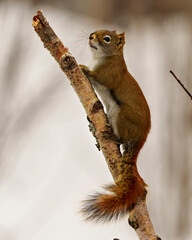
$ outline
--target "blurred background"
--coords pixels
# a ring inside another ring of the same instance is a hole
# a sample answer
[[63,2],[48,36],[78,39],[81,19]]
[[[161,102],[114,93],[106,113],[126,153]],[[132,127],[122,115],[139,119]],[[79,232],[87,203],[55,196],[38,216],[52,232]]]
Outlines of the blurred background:
[[0,6],[0,44],[1,48],[0,61],[0,240],[58,240],[89,239],[96,240],[100,239],[111,240],[115,238],[137,240],[138,238],[125,219],[116,223],[97,225],[83,222],[81,216],[78,212],[81,200],[89,193],[95,190],[99,190],[101,185],[112,182],[112,178],[101,153],[97,151],[94,140],[89,131],[87,125],[86,115],[66,76],[62,73],[56,62],[44,48],[39,38],[32,28],[32,18],[41,8],[54,30],[76,58],[79,63],[88,64],[91,58],[87,40],[90,32],[100,29],[115,29],[119,32],[126,31],[126,43],[124,54],[129,70],[141,86],[150,106],[152,118],[152,128],[146,144],[140,154],[138,162],[140,174],[149,186],[149,193],[147,202],[151,218],[157,233],[163,239],[188,240],[192,238],[192,102],[169,72],[172,69],[192,93],[192,0],[96,0],[24,0],[0,1]]

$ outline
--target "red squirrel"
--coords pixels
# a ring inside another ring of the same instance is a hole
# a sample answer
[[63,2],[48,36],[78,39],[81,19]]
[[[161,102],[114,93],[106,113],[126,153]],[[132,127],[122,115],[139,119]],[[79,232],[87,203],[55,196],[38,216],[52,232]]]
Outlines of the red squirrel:
[[118,165],[119,175],[115,183],[105,187],[106,193],[96,193],[83,202],[82,211],[86,220],[102,222],[107,222],[123,216],[129,212],[139,200],[144,200],[146,196],[147,192],[145,183],[138,173],[136,163],[139,152],[145,142],[151,126],[151,122],[150,111],[147,102],[141,89],[136,81],[129,72],[126,65],[123,54],[123,47],[125,43],[125,33],[119,34],[115,31],[103,30],[99,30],[90,34],[89,39],[89,44],[92,50],[93,60],[89,67],[80,64],[80,66],[85,75],[89,78],[94,88],[100,96],[101,100],[104,104],[109,122],[112,127],[114,135],[112,138],[123,147],[123,152],[120,163]]

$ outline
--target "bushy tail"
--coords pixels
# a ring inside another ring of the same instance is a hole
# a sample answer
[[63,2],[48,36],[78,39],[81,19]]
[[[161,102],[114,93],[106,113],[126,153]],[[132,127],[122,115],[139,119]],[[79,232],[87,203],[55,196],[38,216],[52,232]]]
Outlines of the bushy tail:
[[146,185],[143,180],[140,176],[137,170],[136,163],[126,163],[120,176],[116,183],[117,184],[107,186],[105,187],[106,193],[97,193],[89,196],[89,198],[83,202],[83,205],[81,210],[86,220],[90,221],[99,222],[108,222],[112,220],[117,220],[125,215],[133,208],[137,201],[145,199],[146,194],[147,192],[145,188]]

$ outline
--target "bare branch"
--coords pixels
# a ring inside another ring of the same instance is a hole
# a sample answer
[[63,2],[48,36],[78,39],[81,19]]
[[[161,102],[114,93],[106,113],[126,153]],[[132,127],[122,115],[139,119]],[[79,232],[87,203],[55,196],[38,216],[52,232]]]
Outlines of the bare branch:
[[[72,86],[76,92],[85,110],[89,120],[93,125],[95,129],[94,134],[97,139],[106,161],[113,177],[115,182],[119,174],[117,166],[121,159],[121,154],[118,145],[111,140],[106,138],[104,133],[111,131],[103,107],[101,103],[97,97],[89,81],[86,77],[81,70],[74,57],[70,54],[68,50],[53,31],[45,17],[43,15],[41,11],[38,11],[36,16],[34,16],[33,21],[33,26],[35,30],[41,39],[44,44],[44,47],[48,49],[60,66],[62,70],[67,76]],[[139,201],[138,202],[130,213],[129,223],[136,231],[140,240],[160,240],[156,235],[147,210],[146,201]]]
[[121,156],[118,146],[115,143],[108,139],[104,138],[102,133],[111,131],[105,114],[101,103],[97,97],[89,81],[85,76],[81,70],[74,57],[70,54],[68,50],[63,44],[54,32],[40,10],[37,14],[33,19],[33,26],[35,30],[41,39],[44,44],[44,47],[47,48],[58,63],[69,79],[72,86],[76,92],[86,112],[89,119],[95,127],[95,135],[99,142],[100,146],[110,170],[114,179],[115,180],[118,175],[116,163],[120,160]]
[[155,233],[155,231],[150,219],[146,203],[146,201],[139,201],[133,209],[129,214],[129,218],[128,221],[131,227],[132,226],[134,228],[137,234],[141,240],[161,240]]
[[177,77],[171,69],[170,72],[175,78],[185,91],[189,96],[191,99],[192,101],[192,95],[187,89],[184,85]]

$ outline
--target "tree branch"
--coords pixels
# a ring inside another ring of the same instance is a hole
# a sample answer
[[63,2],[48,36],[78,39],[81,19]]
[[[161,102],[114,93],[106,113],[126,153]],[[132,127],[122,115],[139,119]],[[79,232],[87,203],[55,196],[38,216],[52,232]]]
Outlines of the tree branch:
[[103,137],[102,133],[111,131],[105,114],[101,103],[97,97],[89,81],[85,76],[78,65],[74,57],[69,53],[68,48],[66,48],[54,32],[40,10],[37,14],[33,19],[33,26],[35,30],[41,39],[43,43],[45,48],[47,48],[58,63],[63,71],[67,76],[71,84],[78,96],[84,108],[89,119],[95,127],[95,136],[98,140],[101,149],[105,157],[107,163],[114,179],[118,176],[116,163],[121,156],[118,146],[113,142]]
[[191,99],[192,101],[192,95],[187,89],[184,85],[177,77],[171,69],[170,72],[174,77],[180,85],[189,96]]
[[[63,72],[66,74],[71,84],[78,96],[85,110],[89,120],[94,126],[94,134],[99,144],[109,168],[110,171],[115,181],[119,175],[117,165],[121,158],[121,154],[118,146],[112,141],[106,138],[104,133],[112,131],[108,123],[107,118],[104,112],[103,106],[97,97],[89,81],[83,73],[77,63],[74,57],[70,54],[68,50],[63,44],[54,32],[50,26],[48,22],[42,13],[42,11],[38,11],[36,16],[34,16],[33,21],[33,26],[35,30],[41,39],[43,43],[45,48],[47,48],[58,63]],[[140,240],[155,240],[160,239],[156,235],[152,224],[150,220],[146,204],[146,201],[139,201],[132,210],[129,214],[129,223],[135,230]]]

